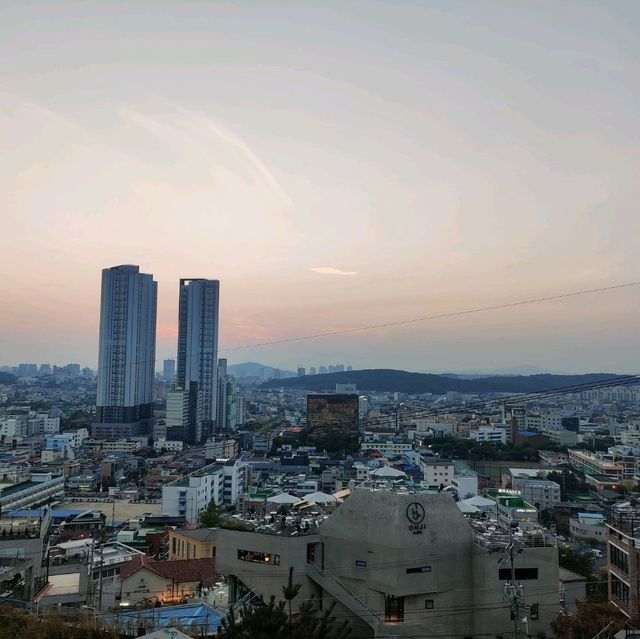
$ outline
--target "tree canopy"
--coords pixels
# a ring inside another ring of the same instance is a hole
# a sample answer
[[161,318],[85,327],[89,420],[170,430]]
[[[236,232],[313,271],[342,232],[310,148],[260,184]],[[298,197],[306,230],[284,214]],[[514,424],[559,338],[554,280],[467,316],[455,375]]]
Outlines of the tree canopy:
[[213,498],[209,503],[205,511],[201,512],[199,516],[199,520],[202,525],[206,527],[219,527],[222,522],[220,514],[217,506]]
[[333,613],[335,603],[318,616],[313,597],[300,605],[298,613],[292,613],[292,603],[299,593],[302,585],[293,583],[293,568],[290,568],[288,582],[282,588],[284,600],[277,602],[273,596],[267,604],[250,608],[242,608],[239,612],[239,619],[236,619],[233,607],[223,623],[223,636],[228,639],[347,639],[351,631],[346,620],[336,626],[336,619]]

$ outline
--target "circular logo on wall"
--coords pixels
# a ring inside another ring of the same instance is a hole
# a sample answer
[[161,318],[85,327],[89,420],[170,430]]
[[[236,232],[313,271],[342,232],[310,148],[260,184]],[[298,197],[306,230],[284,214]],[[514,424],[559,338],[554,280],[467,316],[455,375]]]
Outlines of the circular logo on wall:
[[408,505],[406,512],[407,519],[413,524],[416,525],[422,523],[425,517],[425,509],[419,502],[413,502]]

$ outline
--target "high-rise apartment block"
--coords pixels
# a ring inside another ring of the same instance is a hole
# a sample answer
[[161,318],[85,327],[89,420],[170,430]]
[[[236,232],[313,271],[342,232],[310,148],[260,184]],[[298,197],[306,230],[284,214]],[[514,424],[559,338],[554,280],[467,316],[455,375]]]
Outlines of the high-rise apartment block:
[[209,436],[214,430],[216,415],[217,376],[218,358],[219,294],[220,284],[218,280],[195,278],[180,280],[179,303],[179,321],[177,365],[177,387],[197,394],[197,411],[196,424],[190,424],[190,431],[194,437],[194,441],[201,441]]
[[93,437],[108,438],[140,435],[148,432],[152,425],[153,409],[153,387],[155,364],[157,285],[151,274],[140,273],[137,265],[123,265],[102,270],[101,307],[100,321],[96,418],[93,428]]
[[174,380],[175,376],[175,359],[165,359],[163,362],[163,378],[166,382],[170,382]]
[[227,359],[220,359],[218,366],[217,416],[216,423],[216,432],[230,432],[235,430],[238,424],[237,387],[235,378],[227,372]]

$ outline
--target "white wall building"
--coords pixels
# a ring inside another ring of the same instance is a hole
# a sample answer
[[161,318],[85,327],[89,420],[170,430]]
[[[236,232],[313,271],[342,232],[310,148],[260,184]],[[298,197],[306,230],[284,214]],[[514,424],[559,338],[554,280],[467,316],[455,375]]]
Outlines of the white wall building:
[[443,460],[421,457],[420,460],[420,468],[423,475],[423,485],[430,487],[438,487],[442,485],[446,486],[451,485],[455,471],[453,461],[449,460]]
[[511,480],[513,489],[519,491],[526,502],[533,505],[539,510],[549,509],[553,508],[555,504],[561,502],[561,490],[560,485],[553,481],[541,479],[532,479],[520,477],[515,477]]
[[199,514],[204,511],[213,499],[217,505],[235,505],[244,488],[246,473],[246,465],[237,460],[231,460],[223,465],[217,464],[210,465],[179,481],[163,486],[162,491],[162,513],[174,516],[185,516],[188,522],[197,524]]
[[154,442],[154,450],[157,452],[161,452],[163,449],[170,452],[182,452],[184,445],[183,441],[179,440],[169,440],[162,438],[160,438]]
[[507,444],[507,432],[505,428],[486,426],[470,431],[469,438],[480,443],[492,443]]

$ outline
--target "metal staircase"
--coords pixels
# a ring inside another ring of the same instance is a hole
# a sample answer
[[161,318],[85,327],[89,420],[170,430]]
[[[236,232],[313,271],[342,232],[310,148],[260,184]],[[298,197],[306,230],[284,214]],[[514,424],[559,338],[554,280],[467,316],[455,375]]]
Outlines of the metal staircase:
[[308,562],[308,576],[338,601],[349,609],[356,615],[373,628],[375,635],[382,624],[377,613],[371,608],[357,595],[336,577],[327,571],[320,569],[314,562]]

